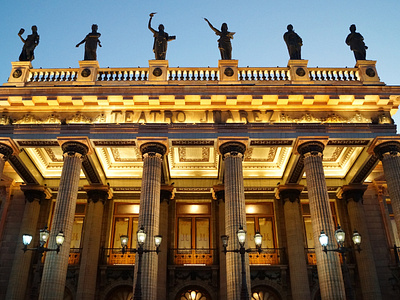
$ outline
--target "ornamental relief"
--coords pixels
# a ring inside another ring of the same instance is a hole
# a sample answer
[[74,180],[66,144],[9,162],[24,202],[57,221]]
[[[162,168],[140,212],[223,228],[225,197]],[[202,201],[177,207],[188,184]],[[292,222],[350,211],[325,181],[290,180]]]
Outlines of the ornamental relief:
[[[311,114],[312,113],[307,113],[299,117],[293,117],[290,115],[283,113],[279,117],[279,122],[286,123],[372,123],[372,119],[364,117],[361,113],[357,113],[350,117],[346,117],[333,113],[325,117],[317,117]],[[388,119],[384,114],[379,117],[379,123],[381,120],[387,123]]]

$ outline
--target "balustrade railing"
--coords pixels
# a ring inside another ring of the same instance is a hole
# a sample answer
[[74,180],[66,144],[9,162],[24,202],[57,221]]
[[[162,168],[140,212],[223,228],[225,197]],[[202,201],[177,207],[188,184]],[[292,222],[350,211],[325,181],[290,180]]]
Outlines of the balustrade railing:
[[168,71],[167,77],[169,81],[215,81],[219,80],[219,72],[218,68],[211,68],[169,68]]
[[80,262],[80,260],[82,248],[70,248],[69,258],[68,263],[70,265],[78,265]]
[[309,73],[309,77],[311,81],[359,81],[360,79],[358,71],[358,68],[308,68]]
[[[233,81],[246,82],[267,82],[286,83],[291,81],[289,67],[278,67],[274,68],[262,67],[239,67],[237,70],[237,78],[232,78]],[[220,81],[220,72],[219,68],[205,67],[206,68],[176,67],[169,67],[167,70],[166,80],[170,82],[186,82],[207,83]],[[149,81],[149,67],[139,68],[98,68],[97,73],[96,82],[102,83],[111,82],[140,82]],[[27,82],[31,85],[46,83],[72,83],[77,81],[80,69],[76,68],[70,68],[66,69],[29,69],[29,73]],[[308,68],[308,78],[313,82],[319,82],[323,83],[332,82],[360,82],[359,68]]]
[[48,82],[72,82],[77,80],[78,73],[79,69],[30,69],[29,72],[28,82],[34,82],[32,83],[41,82],[39,83]]
[[285,248],[263,248],[261,253],[254,252],[250,252],[249,255],[249,261],[250,265],[271,265],[286,264],[286,255]]
[[148,80],[148,68],[99,68],[98,70],[97,81],[105,82],[110,81],[119,82],[128,81],[144,81]]
[[135,257],[136,257],[135,253],[133,253],[127,252],[123,254],[122,252],[122,248],[102,248],[101,254],[100,261],[101,264],[114,265],[130,265],[135,264]]
[[169,249],[170,253],[170,264],[181,265],[212,265],[218,263],[218,259],[217,254],[218,254],[217,249],[196,248],[190,249],[175,248],[173,249]]
[[239,81],[286,81],[290,80],[289,69],[288,67],[284,68],[252,68],[248,67],[244,68],[238,68],[238,73]]

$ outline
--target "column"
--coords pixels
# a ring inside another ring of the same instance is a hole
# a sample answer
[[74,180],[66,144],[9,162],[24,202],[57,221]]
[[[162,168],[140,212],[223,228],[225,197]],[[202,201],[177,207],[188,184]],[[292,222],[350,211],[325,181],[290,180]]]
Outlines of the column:
[[[237,231],[241,225],[246,231],[246,219],[244,191],[243,172],[242,162],[246,146],[243,142],[229,141],[220,145],[219,149],[225,164],[224,178],[225,192],[225,234],[229,236],[228,250],[239,249],[239,244],[237,238]],[[226,257],[227,289],[227,299],[236,300],[240,300],[242,278],[241,269],[241,257],[239,253],[227,252]],[[248,294],[251,295],[249,258],[247,253],[245,254],[246,262],[246,278],[248,289]]]
[[305,246],[303,228],[303,224],[300,205],[300,196],[303,186],[293,185],[287,185],[285,186],[279,186],[279,198],[283,201],[286,232],[287,246],[289,265],[291,288],[291,292],[293,300],[297,300],[310,299],[310,293],[307,268],[306,258],[304,250]]
[[[15,153],[13,148],[10,146],[4,143],[0,143],[0,181],[4,173],[3,172],[5,163],[12,154]],[[2,236],[5,224],[6,217],[8,209],[9,204],[9,200],[7,200],[7,197],[2,198],[4,199],[0,199],[0,241]],[[0,141],[2,140],[4,139],[0,139]]]
[[41,284],[39,299],[44,300],[48,300],[52,299],[56,300],[63,299],[65,287],[71,239],[77,195],[78,191],[82,160],[89,150],[88,146],[80,142],[66,141],[62,146],[64,161],[54,213],[48,245],[49,248],[56,248],[55,238],[59,231],[63,231],[65,238],[64,242],[59,253],[49,251],[46,255]]
[[[44,187],[36,185],[26,185],[20,187],[24,192],[26,202],[19,234],[18,239],[19,242],[15,252],[12,269],[10,274],[6,297],[5,299],[14,300],[24,299],[27,292],[27,286],[33,252],[34,251],[28,251],[24,253],[22,250],[22,234],[29,234],[37,238],[34,238],[30,246],[34,248],[38,245],[38,231],[37,226],[40,210],[40,203],[47,197],[44,191]],[[41,284],[35,273],[32,288],[37,290],[32,293],[37,297],[38,285]],[[36,283],[34,279],[38,279]]]
[[[141,190],[138,226],[143,226],[147,236],[143,248],[147,250],[155,250],[154,236],[159,234],[160,200],[161,174],[162,166],[162,160],[164,155],[167,151],[167,147],[161,143],[153,142],[148,142],[141,145],[140,150],[143,157],[143,170]],[[153,300],[157,300],[157,289],[158,257],[156,253],[152,252],[143,254],[141,264],[141,283],[142,299]],[[135,265],[135,275],[133,289],[135,292],[137,275],[137,269],[138,262]],[[135,262],[139,261],[138,254]]]
[[4,167],[5,163],[12,154],[13,154],[14,150],[9,146],[5,144],[1,143],[0,144],[0,179],[2,178],[3,174]]
[[338,300],[345,299],[345,292],[340,263],[338,254],[334,252],[323,253],[319,240],[319,235],[323,229],[329,238],[328,250],[336,248],[336,242],[334,236],[334,223],[332,218],[332,214],[330,209],[329,200],[322,162],[322,158],[324,147],[324,143],[317,141],[307,141],[298,146],[297,151],[304,156],[304,163],[309,200],[310,210],[317,263],[317,267],[321,296],[322,300]]
[[[357,230],[362,237],[362,252],[355,252],[357,263],[357,267],[360,280],[362,295],[363,293],[363,300],[377,300],[382,299],[379,282],[376,270],[372,247],[370,241],[366,217],[363,206],[363,200],[362,198],[367,186],[363,185],[353,186],[343,186],[343,199],[347,201],[347,206],[351,227],[351,231]],[[346,239],[350,240],[350,237]]]
[[[396,141],[387,141],[389,142],[384,142],[376,146],[374,149],[375,154],[377,155],[382,162],[384,172],[388,188],[388,190],[393,210],[395,220],[397,228],[400,229],[400,168],[400,143]],[[400,236],[400,230],[398,230],[399,238]]]
[[79,272],[79,275],[76,300],[94,300],[96,293],[96,284],[100,246],[102,222],[104,205],[109,196],[108,192],[109,190],[108,186],[96,185],[86,186],[85,190],[87,193],[88,200],[87,212],[85,218],[84,236],[83,241]]

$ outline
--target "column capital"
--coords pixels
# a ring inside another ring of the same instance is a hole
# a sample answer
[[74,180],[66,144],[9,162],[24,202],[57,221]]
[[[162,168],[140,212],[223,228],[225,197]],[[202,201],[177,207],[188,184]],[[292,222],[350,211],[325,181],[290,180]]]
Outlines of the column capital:
[[279,185],[279,186],[276,192],[276,198],[279,199],[283,200],[283,203],[286,203],[287,201],[294,202],[300,202],[300,195],[304,188],[304,186],[302,185],[292,185],[288,184],[290,185]]
[[217,185],[214,185],[212,189],[212,196],[214,200],[221,201],[225,202],[225,186],[221,184]]
[[336,197],[344,199],[347,203],[351,201],[358,202],[363,202],[363,195],[368,186],[360,184],[361,185],[344,185],[338,193]]
[[381,160],[383,159],[384,155],[399,156],[400,150],[400,139],[396,137],[383,137],[381,138],[376,138],[372,143],[368,150],[371,154],[374,153]]
[[225,137],[219,138],[218,139],[218,145],[219,151],[223,158],[224,159],[226,154],[231,153],[229,154],[235,155],[240,154],[243,156],[247,148],[249,142],[249,138],[244,138],[238,137],[240,138],[231,137],[223,138]]
[[169,205],[169,201],[174,198],[175,194],[175,189],[173,185],[169,185],[163,184],[162,186],[161,184],[160,195],[160,202],[166,201]]
[[8,160],[8,158],[12,155],[18,155],[20,151],[14,141],[10,138],[0,138],[0,154],[3,155],[3,160]]
[[43,186],[34,184],[30,184],[26,185],[21,185],[20,189],[24,192],[25,198],[26,201],[31,203],[34,201],[38,201],[40,204],[43,200],[47,199],[51,199],[51,193],[48,189]]
[[296,140],[294,147],[295,153],[298,154],[304,155],[307,153],[311,153],[315,152],[320,153],[322,154],[324,149],[328,142],[328,137],[301,137]]
[[138,138],[137,139],[137,144],[139,148],[142,155],[146,154],[147,153],[157,153],[161,155],[163,157],[167,152],[168,154],[168,138],[164,137],[159,137],[155,138],[149,137],[140,137]]
[[86,137],[58,137],[57,140],[62,149],[64,154],[73,154],[78,153],[82,155],[83,156],[89,155],[93,152],[90,143],[89,139]]
[[86,191],[87,195],[87,199],[88,203],[92,202],[94,203],[98,203],[96,202],[101,201],[104,205],[107,200],[111,198],[111,192],[108,185],[88,185],[88,186],[84,186],[84,190]]

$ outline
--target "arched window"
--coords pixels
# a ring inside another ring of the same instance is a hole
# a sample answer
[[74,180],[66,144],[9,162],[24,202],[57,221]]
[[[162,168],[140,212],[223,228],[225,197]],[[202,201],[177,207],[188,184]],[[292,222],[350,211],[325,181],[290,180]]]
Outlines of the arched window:
[[252,300],[281,300],[281,298],[276,291],[271,288],[264,286],[259,286],[252,289]]
[[115,288],[110,291],[105,299],[108,300],[132,300],[133,298],[133,287],[131,286],[126,285],[122,286],[119,286]]
[[194,287],[192,288],[185,288],[182,292],[178,293],[176,300],[211,300],[211,298],[208,294],[207,292],[200,288],[196,288]]

